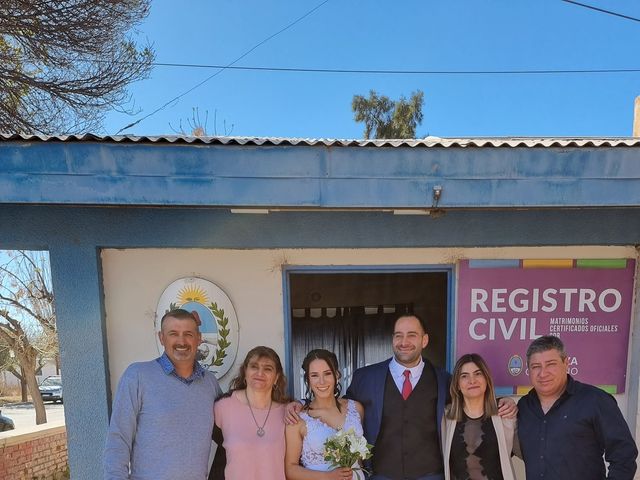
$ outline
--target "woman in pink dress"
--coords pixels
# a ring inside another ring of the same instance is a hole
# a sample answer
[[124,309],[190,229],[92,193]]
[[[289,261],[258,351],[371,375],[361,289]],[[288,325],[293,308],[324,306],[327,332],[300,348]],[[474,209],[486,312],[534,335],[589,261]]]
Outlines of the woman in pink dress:
[[252,479],[271,480],[285,480],[284,465],[285,444],[284,431],[285,405],[288,399],[285,393],[286,380],[279,356],[273,349],[263,346],[258,346],[249,351],[240,369],[238,376],[232,380],[229,392],[216,402],[214,408],[214,424],[221,430],[223,438],[222,445],[226,451],[226,466],[224,470],[224,480],[248,480]]

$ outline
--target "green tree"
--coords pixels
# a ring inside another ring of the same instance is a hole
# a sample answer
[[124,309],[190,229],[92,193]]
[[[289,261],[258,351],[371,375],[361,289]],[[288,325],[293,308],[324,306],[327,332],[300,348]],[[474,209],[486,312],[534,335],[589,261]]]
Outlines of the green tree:
[[352,101],[355,122],[365,122],[364,138],[389,139],[398,139],[415,138],[417,126],[422,123],[423,117],[422,109],[424,101],[424,93],[420,90],[413,92],[408,100],[402,95],[399,100],[394,101],[383,95],[378,95],[376,91],[370,90],[368,98],[355,94]]
[[46,423],[46,413],[35,374],[46,360],[54,357],[58,349],[55,310],[47,252],[25,251],[11,251],[6,256],[4,261],[0,266],[0,339],[13,353],[21,368],[20,375],[25,382],[36,411],[36,424]]
[[127,34],[148,15],[150,0],[1,0],[0,5],[0,131],[7,132],[52,134],[79,133],[99,128],[108,109],[127,111],[128,97],[125,89],[129,83],[148,77],[155,55],[149,45],[140,46]]

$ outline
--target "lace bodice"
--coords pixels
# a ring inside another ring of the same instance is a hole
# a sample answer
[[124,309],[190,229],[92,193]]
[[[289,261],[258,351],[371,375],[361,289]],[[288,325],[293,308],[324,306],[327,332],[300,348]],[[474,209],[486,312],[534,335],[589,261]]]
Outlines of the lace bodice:
[[[326,471],[331,470],[331,465],[324,461],[324,444],[328,437],[332,436],[338,431],[317,418],[312,417],[306,412],[302,412],[300,415],[305,422],[307,432],[303,440],[301,460],[304,467],[312,470],[321,471]],[[359,435],[363,435],[362,423],[354,401],[348,399],[346,414],[344,424],[341,430],[347,430],[351,428]]]

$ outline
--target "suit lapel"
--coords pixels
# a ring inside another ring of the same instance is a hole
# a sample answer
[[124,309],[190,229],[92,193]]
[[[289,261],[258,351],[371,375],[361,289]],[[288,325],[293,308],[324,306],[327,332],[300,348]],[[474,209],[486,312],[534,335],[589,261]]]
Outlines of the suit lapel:
[[391,360],[390,359],[380,364],[378,369],[375,373],[374,383],[371,387],[373,388],[373,395],[374,399],[373,403],[375,410],[375,419],[374,444],[380,431],[384,400],[385,384],[387,376],[389,372],[389,364]]

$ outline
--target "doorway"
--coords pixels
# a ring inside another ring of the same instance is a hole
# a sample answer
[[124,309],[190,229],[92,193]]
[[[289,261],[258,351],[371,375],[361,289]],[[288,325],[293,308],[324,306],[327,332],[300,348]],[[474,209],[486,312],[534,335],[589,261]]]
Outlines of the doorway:
[[444,368],[448,366],[450,349],[451,285],[453,268],[440,266],[436,268],[420,267],[367,270],[325,269],[314,267],[291,267],[286,272],[286,290],[288,294],[288,375],[291,394],[298,398],[303,398],[304,394],[301,365],[306,354],[312,349],[323,348],[332,351],[337,355],[342,375],[342,393],[346,391],[355,369],[384,360],[392,356],[391,339],[394,321],[400,314],[413,313],[424,319],[430,340],[423,354],[435,365]]

